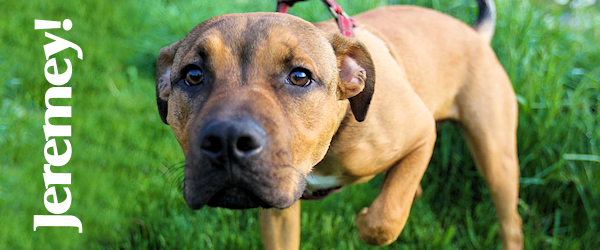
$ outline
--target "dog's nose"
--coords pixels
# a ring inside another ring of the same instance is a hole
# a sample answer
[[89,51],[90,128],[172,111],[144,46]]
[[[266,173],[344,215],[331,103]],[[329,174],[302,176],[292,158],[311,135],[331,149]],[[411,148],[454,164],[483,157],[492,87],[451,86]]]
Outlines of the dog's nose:
[[245,119],[244,120],[222,121],[216,121],[210,122],[204,126],[200,133],[199,138],[200,148],[203,154],[214,160],[223,163],[229,160],[244,160],[259,154],[262,150],[266,142],[266,133],[258,124],[251,120]]

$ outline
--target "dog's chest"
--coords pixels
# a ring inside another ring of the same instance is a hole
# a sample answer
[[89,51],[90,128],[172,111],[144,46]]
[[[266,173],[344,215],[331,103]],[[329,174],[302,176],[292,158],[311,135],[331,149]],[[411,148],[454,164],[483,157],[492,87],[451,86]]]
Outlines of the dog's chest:
[[316,190],[332,188],[341,186],[345,183],[342,183],[340,176],[336,175],[333,175],[323,176],[316,173],[312,173],[308,175],[307,180],[307,189],[310,190]]

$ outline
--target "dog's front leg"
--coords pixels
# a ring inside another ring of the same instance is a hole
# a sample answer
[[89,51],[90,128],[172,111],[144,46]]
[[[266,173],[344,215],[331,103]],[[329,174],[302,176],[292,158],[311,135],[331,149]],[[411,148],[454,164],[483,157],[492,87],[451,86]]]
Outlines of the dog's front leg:
[[395,241],[400,234],[405,225],[418,187],[431,157],[435,140],[435,134],[432,135],[433,139],[429,139],[424,143],[401,160],[394,166],[388,170],[384,183],[380,192],[369,208],[364,208],[360,211],[355,220],[359,231],[359,235],[366,243],[374,245],[388,245]]
[[260,219],[261,231],[264,248],[268,250],[274,249],[275,250],[299,249],[300,239],[300,199],[293,204],[293,205],[286,209],[261,209],[260,214]]

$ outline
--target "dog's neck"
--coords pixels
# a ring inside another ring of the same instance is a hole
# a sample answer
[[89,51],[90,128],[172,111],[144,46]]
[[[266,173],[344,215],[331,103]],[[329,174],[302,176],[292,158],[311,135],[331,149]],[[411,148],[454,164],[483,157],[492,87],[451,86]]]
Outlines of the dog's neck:
[[338,121],[339,121],[337,126],[336,131],[332,138],[332,142],[334,141],[340,132],[344,130],[344,127],[348,124],[351,119],[355,119],[353,114],[352,113],[349,101],[347,100],[341,100],[339,101],[338,102]]

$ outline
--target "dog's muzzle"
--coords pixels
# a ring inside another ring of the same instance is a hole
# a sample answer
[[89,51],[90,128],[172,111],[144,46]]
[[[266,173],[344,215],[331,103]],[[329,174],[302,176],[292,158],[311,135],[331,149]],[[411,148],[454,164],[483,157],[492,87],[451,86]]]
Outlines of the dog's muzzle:
[[281,176],[289,175],[292,170],[273,163],[268,135],[262,127],[252,119],[238,119],[234,120],[216,120],[205,123],[195,140],[190,141],[191,145],[186,161],[184,188],[184,197],[189,207],[194,209],[198,209],[205,205],[235,209],[242,209],[258,207],[285,207],[291,205],[301,194],[295,195],[281,189]]

